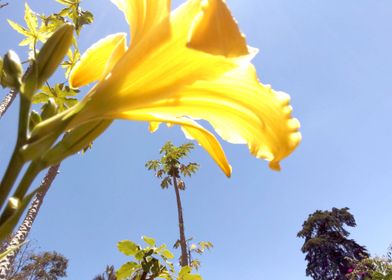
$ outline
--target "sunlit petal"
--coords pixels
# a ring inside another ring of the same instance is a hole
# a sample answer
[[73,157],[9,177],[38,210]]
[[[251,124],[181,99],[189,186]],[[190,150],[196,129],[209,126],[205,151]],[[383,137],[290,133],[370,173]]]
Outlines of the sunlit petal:
[[69,81],[70,85],[75,88],[83,86],[95,81],[102,79],[105,75],[123,55],[126,49],[126,33],[118,33],[116,34],[110,35],[99,41],[90,47],[82,56],[80,60],[73,69],[70,74]]
[[153,114],[158,115],[167,120],[185,116],[209,121],[219,135],[228,142],[239,144],[247,144],[251,153],[255,156],[269,161],[271,169],[280,170],[279,162],[286,157],[294,150],[301,140],[301,135],[298,131],[300,122],[290,116],[292,109],[289,103],[289,96],[285,93],[273,91],[270,87],[259,83],[253,65],[247,67],[236,69],[213,81],[199,81],[192,85],[184,87],[175,92],[163,92],[158,96],[145,100],[139,99],[140,103],[120,112],[114,113],[114,117],[126,118],[135,114]]
[[125,112],[117,117],[125,119],[140,121],[150,121],[150,131],[153,132],[158,129],[157,125],[162,122],[165,122],[171,125],[176,124],[181,126],[184,133],[188,139],[196,140],[210,155],[217,164],[228,177],[231,175],[231,167],[219,142],[212,133],[207,130],[195,121],[188,118],[182,117],[174,117],[165,115],[161,115],[148,112],[128,111],[130,112]]
[[[186,47],[188,40],[189,31],[193,23],[193,19],[199,14],[202,9],[201,1],[194,0],[180,6],[171,16],[169,30],[163,21],[136,46],[128,51],[112,70],[110,78],[101,82],[92,96],[89,108],[85,110],[84,118],[92,118],[99,114],[127,111],[130,107],[147,105],[152,100],[160,97],[161,92],[175,92],[180,88],[200,80],[206,81],[215,79],[227,72],[237,67],[241,63],[246,63],[250,60],[250,56],[242,56],[238,58],[228,58],[222,55],[215,55]],[[104,113],[98,108],[104,105]],[[110,91],[110,100],[107,96]]]
[[[217,139],[193,120],[200,119],[208,121],[222,138],[231,143],[246,144],[253,155],[269,161],[271,169],[280,170],[279,162],[290,154],[300,142],[299,122],[291,116],[290,98],[287,94],[275,91],[259,82],[255,70],[250,61],[254,53],[247,45],[224,0],[189,0],[168,16],[169,1],[112,0],[125,14],[132,27],[132,38],[134,42],[129,49],[113,47],[100,75],[91,73],[91,63],[81,63],[79,75],[83,81],[101,80],[75,109],[67,113],[68,118],[67,129],[74,128],[84,123],[100,119],[113,119],[117,118],[150,122],[150,131],[156,131],[161,122],[181,125],[186,136],[197,140],[209,153],[226,175],[230,175],[231,168]],[[93,52],[100,48],[95,45],[88,52]]]
[[164,19],[169,16],[170,12],[171,0],[112,0],[113,3],[123,12],[127,22],[130,26],[131,32],[131,44],[135,45],[151,30]]

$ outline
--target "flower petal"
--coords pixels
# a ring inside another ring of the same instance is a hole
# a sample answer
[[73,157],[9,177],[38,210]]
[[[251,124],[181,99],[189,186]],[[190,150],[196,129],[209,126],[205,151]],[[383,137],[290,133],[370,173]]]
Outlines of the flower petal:
[[135,114],[151,114],[158,115],[167,121],[173,118],[186,116],[209,121],[219,135],[228,142],[239,144],[247,144],[252,154],[258,158],[262,158],[270,162],[270,167],[275,170],[280,170],[279,162],[286,157],[294,150],[301,140],[301,135],[298,131],[299,127],[299,121],[291,117],[292,108],[289,104],[290,97],[285,93],[273,91],[269,86],[259,84],[253,65],[234,70],[213,81],[199,81],[192,85],[183,87],[175,92],[163,92],[154,98],[148,97],[143,101],[126,111],[115,113],[114,117],[126,118]]
[[240,31],[236,22],[232,16],[226,4],[223,0],[209,0],[207,1],[203,1],[202,10],[195,19],[190,34],[190,38],[188,44],[189,47],[217,55],[223,55],[229,57],[236,57],[250,54],[244,36]]
[[154,26],[158,24],[164,19],[168,17],[170,13],[171,1],[169,0],[112,0],[113,3],[123,12],[127,22],[130,26],[131,30],[131,39],[132,45],[136,45]]
[[[91,95],[90,109],[84,111],[84,118],[92,118],[109,113],[127,111],[136,104],[138,106],[150,102],[151,98],[159,98],[161,91],[173,92],[185,85],[191,84],[199,80],[213,80],[238,66],[240,62],[249,61],[250,57],[230,58],[220,55],[215,55],[186,47],[189,31],[195,18],[202,9],[201,0],[191,0],[178,8],[172,15],[169,22],[162,22],[137,45],[129,50],[114,67],[109,78],[100,83]],[[109,101],[108,91],[111,93]]]
[[230,165],[227,160],[226,156],[219,142],[214,135],[199,124],[193,120],[188,118],[182,117],[173,117],[164,115],[154,114],[147,112],[141,112],[134,111],[130,112],[125,112],[119,117],[125,119],[140,121],[150,121],[150,131],[155,132],[158,127],[159,123],[165,122],[171,125],[176,124],[180,125],[185,135],[188,139],[195,140],[206,150],[221,169],[225,174],[226,176],[230,177],[232,169]]
[[126,50],[126,33],[118,33],[116,34],[110,35],[99,41],[90,47],[82,56],[79,62],[75,65],[70,74],[69,82],[71,87],[77,88],[95,81],[102,79],[123,55]]

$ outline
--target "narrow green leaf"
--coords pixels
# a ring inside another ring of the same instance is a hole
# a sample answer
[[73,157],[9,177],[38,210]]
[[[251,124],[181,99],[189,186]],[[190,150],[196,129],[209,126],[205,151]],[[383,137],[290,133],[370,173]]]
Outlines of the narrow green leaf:
[[11,27],[16,31],[21,34],[25,36],[30,36],[30,35],[29,31],[20,25],[15,22],[11,20],[7,19],[8,22]]
[[31,33],[36,34],[38,26],[38,19],[34,12],[31,9],[27,3],[25,3],[25,11],[24,18],[25,22]]
[[142,238],[144,241],[145,242],[149,245],[151,246],[155,246],[156,242],[155,239],[151,238],[152,237],[142,236]]
[[165,250],[160,254],[168,259],[173,259],[174,257],[174,255],[167,249]]

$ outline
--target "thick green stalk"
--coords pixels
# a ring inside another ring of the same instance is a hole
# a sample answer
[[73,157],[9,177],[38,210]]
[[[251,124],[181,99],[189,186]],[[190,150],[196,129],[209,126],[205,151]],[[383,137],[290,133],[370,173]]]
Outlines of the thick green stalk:
[[24,164],[23,160],[19,153],[20,148],[25,144],[27,136],[28,121],[29,117],[29,113],[31,102],[27,98],[20,94],[20,106],[19,119],[18,132],[16,144],[12,155],[6,171],[1,182],[0,187],[0,210],[4,205],[4,203],[10,192]]

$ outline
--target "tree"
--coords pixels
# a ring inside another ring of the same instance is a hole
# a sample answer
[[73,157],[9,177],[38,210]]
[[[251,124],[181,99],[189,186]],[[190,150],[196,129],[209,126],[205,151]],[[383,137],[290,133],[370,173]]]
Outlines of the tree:
[[[49,251],[40,252],[31,246],[31,243],[25,243],[17,252],[14,261],[11,266],[7,276],[1,277],[0,279],[23,280],[56,280],[67,276],[66,272],[68,264],[68,259],[56,252],[47,252]],[[4,243],[1,247],[7,246],[8,243]]]
[[181,177],[191,176],[193,174],[198,170],[199,166],[197,163],[192,163],[184,164],[179,161],[183,158],[187,156],[194,147],[193,143],[187,143],[177,147],[173,143],[169,141],[161,148],[160,153],[163,156],[158,160],[151,160],[147,162],[145,166],[150,170],[154,170],[156,175],[161,181],[161,189],[167,189],[171,184],[174,188],[177,204],[179,227],[179,231],[180,237],[179,242],[181,250],[180,264],[182,267],[189,266],[190,263],[187,245],[187,241],[185,234],[183,211],[180,194],[180,190],[185,190],[185,184]]
[[308,263],[306,271],[306,275],[311,277],[316,280],[343,280],[350,279],[345,275],[353,269],[353,262],[369,257],[369,255],[364,247],[358,244],[352,239],[348,239],[349,233],[344,226],[355,227],[356,223],[353,215],[350,213],[348,208],[337,209],[333,207],[332,211],[322,211],[318,210],[309,216],[307,220],[303,223],[302,230],[298,232],[297,236],[305,239],[301,251],[306,254],[305,258]]

